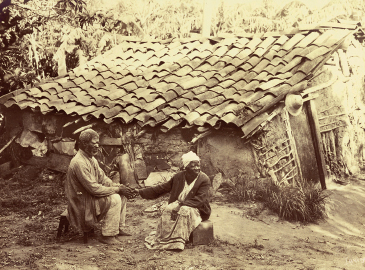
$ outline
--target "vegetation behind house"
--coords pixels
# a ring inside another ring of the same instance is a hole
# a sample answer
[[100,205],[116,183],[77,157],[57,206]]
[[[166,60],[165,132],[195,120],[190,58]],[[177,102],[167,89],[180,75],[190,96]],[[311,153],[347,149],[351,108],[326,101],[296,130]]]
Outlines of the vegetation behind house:
[[[150,38],[165,39],[176,37],[181,38],[189,37],[201,31],[203,8],[203,1],[197,0],[174,1],[170,0],[163,1],[155,0],[133,0],[120,1],[112,7],[103,5],[104,0],[35,0],[27,1],[17,0],[9,1],[1,0],[0,11],[0,95],[22,88],[27,87],[47,78],[61,75],[78,66],[120,43],[125,36],[133,36],[146,39]],[[349,0],[345,1],[333,0],[321,9],[314,10],[302,1],[293,1],[285,5],[279,4],[273,0],[262,1],[263,5],[254,7],[245,3],[217,0],[213,12],[211,27],[211,35],[231,34],[236,35],[273,31],[278,31],[304,24],[313,24],[321,22],[334,21],[338,18],[347,19],[361,20],[365,10],[365,3],[361,0]]]

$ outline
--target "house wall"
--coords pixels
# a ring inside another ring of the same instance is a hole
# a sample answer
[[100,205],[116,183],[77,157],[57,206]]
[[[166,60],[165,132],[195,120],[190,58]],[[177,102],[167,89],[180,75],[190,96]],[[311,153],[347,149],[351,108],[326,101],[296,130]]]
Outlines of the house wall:
[[222,131],[211,134],[201,139],[195,144],[190,144],[191,138],[183,129],[175,129],[166,133],[158,133],[158,135],[151,133],[146,133],[137,143],[141,145],[143,149],[143,156],[147,166],[148,167],[154,164],[153,159],[165,160],[170,165],[176,167],[181,167],[181,155],[189,151],[193,151],[197,153],[201,159],[201,170],[208,175],[212,182],[218,173],[222,173],[223,177],[227,179],[232,179],[238,175],[252,178],[259,177],[259,172],[256,164],[252,146],[235,133]]
[[[18,110],[10,109],[6,110],[3,108],[1,108],[1,114],[2,112],[5,116],[5,128],[1,134],[0,133],[0,138],[1,146],[4,146],[15,134],[21,130],[22,123],[22,119],[21,115]],[[4,152],[1,155],[0,160],[0,164],[2,164],[9,161],[12,157],[14,151],[12,151],[12,147],[11,146],[6,148]]]
[[202,169],[212,180],[217,173],[222,173],[223,177],[231,179],[234,177],[239,175],[252,178],[259,177],[259,172],[255,162],[255,159],[252,146],[248,144],[238,135],[230,135],[223,133],[219,133],[217,134],[213,134],[200,140],[198,144],[198,153],[202,160],[201,161]]
[[[1,139],[4,143],[17,131],[20,133],[14,144],[19,155],[12,160],[21,159],[27,162],[33,162],[33,160],[28,160],[33,156],[47,159],[50,153],[54,153],[66,156],[71,157],[76,153],[75,146],[78,134],[72,134],[78,129],[91,124],[91,122],[78,121],[62,128],[67,123],[75,121],[79,117],[71,117],[52,114],[44,115],[27,110],[22,111],[16,108],[4,109],[7,120],[6,132]],[[166,133],[156,132],[157,129],[150,128],[141,136],[136,136],[141,130],[138,125],[125,125],[117,121],[109,125],[100,120],[93,125],[93,129],[97,131],[101,137],[105,136],[111,138],[121,138],[125,146],[125,152],[130,153],[136,159],[143,159],[147,167],[148,172],[155,170],[164,170],[173,167],[177,170],[181,165],[181,155],[192,150],[196,152],[197,146],[189,143],[194,135],[189,133],[189,130],[178,129],[174,129]],[[118,145],[103,145],[103,154],[97,157],[103,169],[108,170],[103,164],[109,165],[116,156],[118,152]],[[64,171],[65,163],[60,171]]]
[[177,128],[170,131],[166,133],[158,132],[157,133],[150,130],[141,136],[135,143],[140,146],[143,153],[143,158],[147,166],[155,166],[159,164],[163,167],[162,161],[164,161],[170,166],[177,167],[181,167],[181,158],[182,154],[192,151],[196,152],[196,146],[189,144],[190,138],[184,138],[184,134],[182,130]]
[[5,115],[5,119],[6,123],[5,128],[5,133],[3,133],[3,136],[2,141],[6,140],[12,136],[14,132],[17,132],[22,128],[23,124],[22,114],[21,114],[19,109],[15,109],[11,108],[7,109],[1,108],[1,112]]
[[353,39],[349,42],[349,46],[343,47],[334,54],[331,64],[324,66],[322,75],[314,80],[312,84],[320,84],[328,81],[333,75],[338,77],[338,80],[331,86],[319,91],[320,96],[314,100],[317,108],[323,146],[327,166],[332,175],[339,177],[347,176],[351,174],[359,174],[364,167],[365,154],[364,150],[365,138],[364,130],[365,126],[365,109],[364,78],[365,72],[364,59],[364,49],[359,42]]
[[[358,41],[352,39],[346,41],[344,46],[339,49],[321,70],[318,76],[311,80],[308,88],[320,85],[337,78],[333,84],[314,93],[319,95],[314,100],[317,110],[325,159],[329,173],[336,176],[337,178],[361,173],[365,168],[365,152],[364,148],[365,140],[365,87],[364,83],[365,67],[364,49]],[[286,135],[281,133],[285,128],[283,116],[277,116],[267,125],[266,130],[252,140],[255,146],[258,166],[262,176],[273,176],[280,182],[290,169],[298,164],[292,163],[282,170],[282,173],[277,172],[283,160],[288,161],[286,157],[280,160],[282,154],[288,155],[290,153],[279,148],[286,149],[282,142]],[[317,166],[308,122],[306,109],[305,105],[301,114],[296,117],[290,116],[291,131],[294,137],[302,174],[305,179],[311,179],[316,182],[319,178]],[[279,160],[279,165],[272,166]]]
[[285,110],[283,110],[264,126],[262,130],[252,137],[249,142],[252,146],[254,150],[255,164],[256,164],[261,177],[270,177],[272,180],[280,185],[295,184],[300,177],[300,173],[298,159],[296,149],[297,149],[295,140],[291,133],[292,129],[290,123],[290,118],[288,114]]

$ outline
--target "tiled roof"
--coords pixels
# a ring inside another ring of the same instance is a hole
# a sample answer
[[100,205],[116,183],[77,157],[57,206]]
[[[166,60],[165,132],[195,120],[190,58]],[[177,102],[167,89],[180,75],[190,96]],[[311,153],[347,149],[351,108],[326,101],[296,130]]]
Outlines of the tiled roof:
[[34,110],[40,110],[43,114],[51,112],[63,112],[68,115],[80,115],[86,120],[94,118],[102,118],[108,124],[118,118],[125,123],[135,121],[142,126],[160,127],[163,132],[183,123],[188,126],[200,126],[213,127],[222,123],[233,124],[245,131],[244,127],[247,122],[273,104],[283,99],[286,93],[295,86],[308,80],[339,46],[347,35],[353,33],[353,29],[333,29],[325,30],[317,28],[313,30],[298,31],[294,34],[278,35],[265,35],[239,38],[221,38],[157,41],[126,41],[100,56],[68,73],[65,77],[42,83],[33,88],[16,91],[0,98],[0,102],[7,107],[15,105],[21,109],[30,108]]

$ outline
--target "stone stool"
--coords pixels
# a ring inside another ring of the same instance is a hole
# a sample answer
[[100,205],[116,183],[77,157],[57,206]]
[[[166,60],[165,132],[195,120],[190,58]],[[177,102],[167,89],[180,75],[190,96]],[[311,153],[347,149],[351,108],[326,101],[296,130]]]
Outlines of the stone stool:
[[[68,215],[67,208],[60,216],[59,227],[58,225],[57,234],[56,238],[57,236],[58,240],[61,236],[62,232],[67,233],[69,229],[69,222],[67,218],[67,213]],[[92,229],[92,230],[88,232],[84,232],[83,236],[83,240],[86,245],[87,245],[89,236],[93,235],[94,233],[94,229]]]
[[67,233],[69,229],[69,222],[67,218],[67,208],[60,216],[59,226],[58,227],[57,234],[57,238],[60,238],[63,230],[64,233]]
[[191,241],[193,245],[207,245],[212,242],[213,239],[214,241],[213,224],[210,220],[207,220],[200,223],[197,228],[194,229],[190,236],[190,241]]

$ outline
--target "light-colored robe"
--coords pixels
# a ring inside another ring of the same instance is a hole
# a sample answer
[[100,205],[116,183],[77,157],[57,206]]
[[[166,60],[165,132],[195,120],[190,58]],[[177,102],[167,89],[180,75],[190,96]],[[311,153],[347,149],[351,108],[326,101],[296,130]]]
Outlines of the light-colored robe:
[[104,172],[99,166],[97,161],[94,157],[90,157],[87,153],[80,149],[71,161],[68,169],[66,182],[65,185],[65,191],[68,202],[68,220],[72,226],[83,232],[87,232],[91,230],[97,222],[104,218],[110,207],[111,201],[110,195],[118,193],[120,187],[111,187],[112,181],[106,176]]

